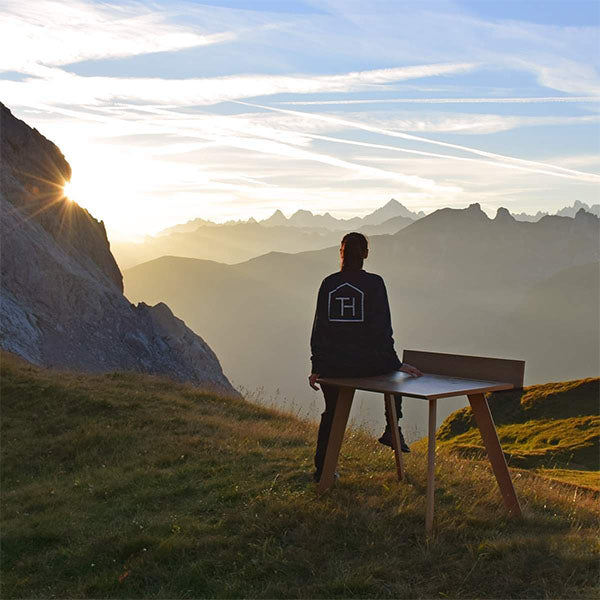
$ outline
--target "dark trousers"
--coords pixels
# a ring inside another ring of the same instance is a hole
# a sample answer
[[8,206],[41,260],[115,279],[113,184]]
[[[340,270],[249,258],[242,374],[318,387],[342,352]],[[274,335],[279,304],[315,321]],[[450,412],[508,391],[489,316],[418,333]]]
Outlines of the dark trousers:
[[[339,392],[339,387],[321,384],[322,389],[325,401],[325,410],[322,414],[318,432],[316,452],[314,460],[317,476],[320,477],[323,466],[333,418]],[[398,419],[402,417],[402,395],[395,395],[395,406]],[[390,418],[386,405],[385,409],[386,423],[386,429],[391,431]]]

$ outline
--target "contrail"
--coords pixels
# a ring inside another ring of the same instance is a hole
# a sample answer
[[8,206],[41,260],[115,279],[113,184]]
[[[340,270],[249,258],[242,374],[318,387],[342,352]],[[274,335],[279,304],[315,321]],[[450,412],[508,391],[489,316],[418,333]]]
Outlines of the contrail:
[[435,140],[369,125],[358,122],[301,111],[273,107],[235,100],[231,100],[231,102],[256,108],[277,112],[301,116],[346,126],[371,132],[399,138],[428,143],[468,152],[489,158],[498,160],[506,160],[532,167],[547,169],[553,169],[574,175],[580,175],[600,181],[600,176],[594,174],[561,167],[540,162],[517,158],[481,150],[456,144]]
[[[226,135],[220,135],[210,132],[202,131],[201,134],[204,139],[209,139],[219,145],[235,147],[262,153],[286,156],[303,160],[311,160],[357,172],[372,177],[387,178],[402,182],[409,186],[431,192],[437,192],[454,194],[462,191],[460,187],[438,184],[433,180],[414,175],[410,175],[355,163],[317,152],[304,150],[272,138],[267,137],[264,139],[273,145],[270,149],[260,144],[261,138],[249,138]],[[153,114],[175,117],[175,121],[183,119],[181,115],[172,111],[159,108],[137,107],[135,108]],[[189,129],[171,126],[161,128],[159,124],[154,123],[153,127],[159,130],[164,129],[190,137],[194,135]],[[117,121],[121,120],[108,117]],[[304,136],[303,132],[297,132]]]
[[[401,148],[394,146],[349,140],[321,135],[304,133],[303,135],[312,139],[321,140],[351,145],[388,150],[419,155],[440,158],[490,165],[497,167],[520,170],[528,172],[547,174],[570,179],[582,180],[583,176],[565,174],[513,164],[486,160],[481,159],[455,156],[416,150]],[[583,179],[585,181],[589,180]]]
[[410,98],[343,100],[305,101],[288,101],[274,102],[278,105],[340,105],[394,103],[442,104],[477,103],[562,103],[595,102],[600,101],[600,96],[593,96],[587,97],[514,97],[492,98],[424,98],[426,99]]

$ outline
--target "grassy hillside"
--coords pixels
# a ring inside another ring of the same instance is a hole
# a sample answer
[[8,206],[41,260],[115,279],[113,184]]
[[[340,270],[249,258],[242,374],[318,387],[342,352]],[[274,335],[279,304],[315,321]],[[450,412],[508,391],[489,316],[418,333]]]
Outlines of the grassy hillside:
[[516,477],[516,486],[524,509],[525,521],[507,521],[490,471],[482,465],[442,451],[439,456],[435,535],[427,542],[424,536],[425,456],[417,450],[407,457],[408,481],[400,486],[395,480],[393,454],[361,431],[350,431],[341,453],[340,482],[323,498],[317,498],[310,476],[316,425],[240,400],[214,397],[191,387],[148,376],[118,373],[101,376],[57,373],[31,366],[8,355],[2,355],[2,598],[279,598],[588,598],[596,594],[598,511],[594,497],[584,491],[577,494],[526,473]]
[[[581,380],[537,385],[518,390],[490,394],[488,400],[497,428],[501,443],[510,466],[532,469],[548,477],[600,489],[600,378],[589,378]],[[452,414],[439,429],[438,438],[444,445],[457,450],[463,455],[471,456],[484,455],[483,445],[469,406]]]

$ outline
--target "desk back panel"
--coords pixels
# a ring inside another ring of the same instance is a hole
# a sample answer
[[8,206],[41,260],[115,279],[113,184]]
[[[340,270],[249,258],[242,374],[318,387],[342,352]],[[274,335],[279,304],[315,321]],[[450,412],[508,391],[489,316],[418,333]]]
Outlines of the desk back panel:
[[523,388],[525,361],[473,356],[409,350],[404,350],[402,361],[414,366],[426,373],[455,377],[512,383],[515,388]]

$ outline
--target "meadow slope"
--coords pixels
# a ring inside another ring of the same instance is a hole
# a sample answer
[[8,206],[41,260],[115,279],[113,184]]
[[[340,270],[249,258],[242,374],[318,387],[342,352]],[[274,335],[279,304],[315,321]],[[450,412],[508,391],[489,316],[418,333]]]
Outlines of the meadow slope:
[[507,520],[492,475],[482,463],[439,452],[435,534],[427,541],[424,535],[425,455],[416,450],[407,458],[408,482],[397,484],[392,453],[362,431],[350,430],[342,450],[339,483],[323,498],[317,498],[310,476],[316,425],[241,399],[217,397],[193,387],[150,376],[124,373],[91,376],[40,369],[6,354],[2,355],[2,598],[589,598],[597,594],[598,556],[598,510],[593,494],[574,491],[526,473],[518,473],[514,481],[526,515],[523,521]]
[[[600,405],[600,378],[587,378],[580,380],[550,383],[490,394],[488,400],[503,449],[511,466],[531,469],[545,476],[600,490],[600,417],[597,412]],[[457,451],[464,456],[485,457],[483,443],[470,408],[466,407],[455,412],[446,419],[438,431],[437,439],[444,445]]]

